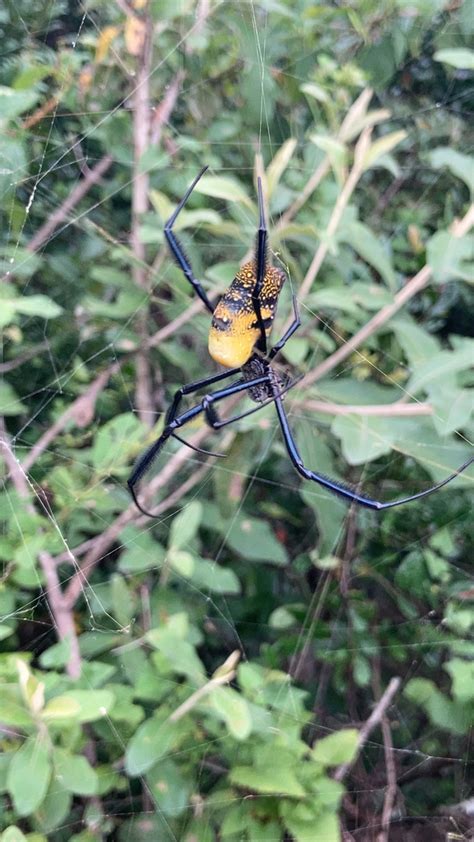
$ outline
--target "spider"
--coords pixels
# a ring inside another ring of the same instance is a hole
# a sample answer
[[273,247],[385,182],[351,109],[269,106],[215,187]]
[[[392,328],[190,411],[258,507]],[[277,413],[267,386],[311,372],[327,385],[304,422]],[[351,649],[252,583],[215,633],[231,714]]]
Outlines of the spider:
[[[267,230],[265,220],[261,180],[257,180],[259,224],[257,233],[255,259],[241,266],[230,286],[215,306],[211,302],[200,281],[195,278],[191,265],[173,229],[176,220],[196,185],[208,168],[206,165],[196,176],[165,225],[164,234],[171,252],[182,272],[212,316],[208,345],[210,356],[227,370],[179,387],[165,416],[165,426],[159,438],[139,457],[128,481],[129,490],[138,509],[147,516],[156,517],[142,506],[137,498],[136,487],[170,437],[174,437],[184,444],[201,453],[211,453],[182,440],[176,431],[201,414],[212,429],[217,430],[259,410],[269,403],[274,403],[289,458],[298,472],[303,478],[317,483],[340,497],[369,509],[384,510],[422,498],[448,484],[474,461],[470,459],[451,475],[428,489],[400,499],[384,502],[372,498],[341,482],[309,469],[304,464],[295,442],[283,404],[283,395],[298,382],[276,371],[271,362],[301,325],[296,299],[293,295],[293,321],[276,345],[268,348],[268,339],[273,323],[279,296],[286,278],[284,271],[269,265],[267,258]],[[221,421],[216,408],[218,403],[229,396],[246,392],[258,406]],[[180,403],[183,397],[236,376],[236,380],[223,388],[206,393],[198,404],[179,414]]]

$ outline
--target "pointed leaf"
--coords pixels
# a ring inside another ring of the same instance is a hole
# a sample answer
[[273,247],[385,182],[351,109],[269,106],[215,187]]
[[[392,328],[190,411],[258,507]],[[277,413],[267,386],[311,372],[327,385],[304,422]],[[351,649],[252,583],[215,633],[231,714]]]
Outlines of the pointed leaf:
[[47,743],[40,737],[29,737],[15,754],[9,766],[7,777],[7,786],[16,810],[20,816],[28,816],[38,808],[45,798],[48,788],[52,770]]

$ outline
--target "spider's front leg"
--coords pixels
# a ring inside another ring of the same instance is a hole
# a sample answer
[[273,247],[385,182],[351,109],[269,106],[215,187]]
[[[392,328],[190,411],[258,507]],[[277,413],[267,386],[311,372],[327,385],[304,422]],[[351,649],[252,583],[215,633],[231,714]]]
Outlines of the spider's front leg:
[[219,382],[240,372],[240,368],[234,368],[224,372],[187,384],[179,388],[175,393],[171,404],[166,413],[165,420],[165,425],[169,424],[175,419],[180,404],[183,397],[208,386],[214,383]]

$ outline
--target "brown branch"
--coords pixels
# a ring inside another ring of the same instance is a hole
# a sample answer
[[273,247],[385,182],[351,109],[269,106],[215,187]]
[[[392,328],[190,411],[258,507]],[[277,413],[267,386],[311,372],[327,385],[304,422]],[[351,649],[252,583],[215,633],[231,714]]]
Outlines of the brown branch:
[[23,461],[22,467],[25,472],[29,471],[38,458],[51,443],[64,429],[71,419],[80,427],[86,426],[92,419],[96,400],[112,375],[119,371],[121,366],[121,362],[114,362],[109,368],[100,374],[90,385],[85,392],[76,399],[68,408],[37,441]]
[[401,684],[401,679],[397,677],[393,677],[389,683],[385,691],[377,703],[371,714],[359,731],[357,753],[350,763],[341,764],[336,770],[333,778],[337,781],[342,781],[350,770],[355,762],[361,750],[367,741],[371,733],[376,726],[380,724],[381,720],[391,703]]
[[[394,297],[393,302],[383,307],[355,334],[350,338],[338,349],[306,376],[301,383],[302,388],[307,387],[324,376],[350,355],[373,334],[377,331],[412,298],[426,286],[432,274],[432,269],[427,263]],[[452,225],[451,232],[453,237],[460,237],[467,233],[474,224],[474,205],[471,206],[463,218]]]
[[87,175],[80,181],[65,200],[51,215],[48,219],[36,232],[26,247],[31,252],[37,252],[51,236],[56,228],[60,226],[64,221],[68,219],[69,215],[73,209],[89,191],[101,178],[111,165],[113,160],[113,156],[108,154],[104,156],[94,168],[88,171]]
[[[317,188],[320,183],[330,170],[330,160],[327,154],[318,166],[297,198],[281,217],[274,230],[278,231],[285,227],[293,218]],[[355,122],[359,120],[366,111],[373,94],[372,89],[366,88],[360,95],[350,108],[337,134],[336,139],[344,142],[350,140],[351,135]]]
[[[385,712],[381,719],[381,728],[384,745],[384,754],[386,773],[386,786],[381,823],[382,827],[376,838],[376,842],[389,842],[390,826],[392,814],[397,795],[397,772],[393,750],[393,745],[390,724]],[[379,698],[381,694],[380,665],[379,659],[376,659],[374,667],[374,691]]]
[[[49,553],[43,551],[38,554],[46,585],[46,595],[49,608],[60,640],[68,640],[70,651],[67,667],[68,674],[74,679],[80,676],[80,659],[78,643],[72,613],[66,604],[57,573],[55,561]],[[0,450],[13,484],[19,496],[23,499],[28,499],[30,492],[27,477],[22,466],[15,457],[11,449],[3,418],[0,418]],[[25,507],[30,513],[34,514],[34,508],[31,502],[26,502]]]
[[300,408],[331,415],[347,415],[354,414],[367,416],[388,417],[429,415],[433,415],[433,407],[427,403],[406,403],[399,401],[390,404],[372,405],[343,405],[310,399],[302,401],[296,401],[291,408]]
[[35,357],[44,350],[50,349],[50,342],[46,340],[46,341],[39,343],[26,351],[14,359],[0,364],[0,374],[4,374],[10,371],[14,370]]
[[180,88],[185,75],[183,71],[178,71],[170,85],[168,87],[162,101],[154,110],[153,117],[151,123],[150,141],[152,145],[157,145],[161,142],[162,129],[164,124],[168,122],[172,112],[174,109]]
[[72,679],[79,678],[81,672],[81,661],[78,641],[75,629],[72,610],[68,605],[61,587],[54,558],[47,551],[41,551],[39,555],[39,559],[46,583],[46,595],[56,628],[59,640],[67,642],[70,648],[67,669],[68,674]]

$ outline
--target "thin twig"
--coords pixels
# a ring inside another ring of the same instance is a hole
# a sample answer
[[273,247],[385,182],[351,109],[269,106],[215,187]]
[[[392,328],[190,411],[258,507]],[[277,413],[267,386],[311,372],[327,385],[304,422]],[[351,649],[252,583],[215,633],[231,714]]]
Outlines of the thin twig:
[[76,399],[68,408],[48,429],[33,446],[28,454],[22,462],[22,467],[25,472],[29,471],[35,462],[51,443],[65,428],[69,421],[74,420],[78,426],[86,426],[93,416],[95,403],[111,376],[120,370],[122,362],[115,362],[92,382],[85,392]]
[[47,242],[56,228],[58,227],[66,220],[73,209],[89,191],[101,178],[114,161],[112,155],[106,154],[95,167],[88,171],[87,175],[79,182],[60,206],[51,214],[47,220],[36,232],[29,242],[26,247],[31,252],[36,252]]
[[[69,675],[73,678],[79,677],[81,669],[79,649],[72,612],[66,604],[57,573],[55,561],[50,554],[42,550],[39,554],[39,559],[46,584],[46,596],[51,615],[60,640],[67,640],[70,648],[67,669]],[[25,472],[12,451],[3,418],[0,418],[0,450],[13,484],[20,498],[25,500],[24,506],[29,513],[34,514],[34,506],[28,501],[30,490]]]
[[309,400],[297,401],[292,405],[292,408],[304,409],[331,415],[339,415],[343,416],[353,414],[367,416],[387,417],[410,416],[428,416],[433,414],[433,407],[428,403],[406,403],[399,401],[390,404],[372,405],[343,405],[322,401],[307,399]]
[[397,677],[393,677],[389,683],[385,691],[377,703],[371,714],[359,731],[357,752],[351,762],[342,764],[337,768],[333,778],[339,782],[343,780],[354,764],[361,750],[367,741],[369,736],[375,727],[380,724],[381,720],[391,703],[401,684],[401,679]]
[[4,374],[13,370],[14,370],[22,365],[26,362],[38,356],[41,352],[50,348],[50,342],[46,340],[38,344],[27,350],[21,355],[12,360],[0,364],[0,374]]
[[59,640],[66,641],[69,646],[69,658],[67,664],[67,671],[70,677],[74,679],[79,677],[81,673],[81,661],[78,641],[75,629],[73,614],[62,591],[54,558],[47,551],[40,551],[39,557],[40,564],[45,578],[47,599],[54,621]]
[[[344,344],[313,370],[301,381],[301,388],[307,387],[324,376],[350,355],[373,334],[377,331],[412,298],[426,286],[432,274],[432,269],[427,263],[394,297],[393,302],[383,307],[355,334],[347,340]],[[472,204],[462,220],[454,222],[451,230],[452,237],[460,237],[467,233],[474,224],[474,205]]]

